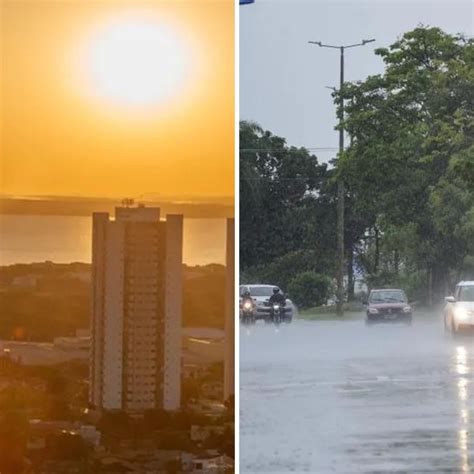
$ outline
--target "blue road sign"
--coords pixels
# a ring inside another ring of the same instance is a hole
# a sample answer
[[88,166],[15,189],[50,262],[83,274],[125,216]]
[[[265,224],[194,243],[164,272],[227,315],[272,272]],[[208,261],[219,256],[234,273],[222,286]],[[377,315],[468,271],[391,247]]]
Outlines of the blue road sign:
[[242,5],[254,3],[254,0],[240,0],[240,5]]

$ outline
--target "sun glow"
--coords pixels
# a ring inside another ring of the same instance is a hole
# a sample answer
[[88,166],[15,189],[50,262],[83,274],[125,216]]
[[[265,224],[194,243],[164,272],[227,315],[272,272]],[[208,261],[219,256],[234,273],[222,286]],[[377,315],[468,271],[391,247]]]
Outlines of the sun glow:
[[2,115],[10,125],[2,128],[0,173],[2,192],[16,196],[92,196],[115,197],[149,195],[194,202],[211,197],[225,204],[234,191],[234,55],[234,3],[227,0],[209,1],[108,0],[100,1],[7,1],[1,3],[1,39]]
[[155,105],[171,99],[183,89],[190,75],[191,64],[191,56],[183,41],[179,38],[174,30],[153,20],[139,18],[127,19],[123,18],[108,25],[97,33],[90,43],[87,55],[87,67],[92,82],[91,87],[95,95],[123,104],[138,106]]

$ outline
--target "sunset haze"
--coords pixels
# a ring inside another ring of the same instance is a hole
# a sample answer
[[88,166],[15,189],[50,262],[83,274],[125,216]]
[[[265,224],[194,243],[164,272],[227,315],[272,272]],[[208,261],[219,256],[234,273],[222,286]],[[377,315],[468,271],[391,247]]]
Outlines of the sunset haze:
[[[11,195],[128,196],[137,198],[152,193],[161,197],[173,196],[227,198],[233,195],[234,169],[234,93],[233,20],[234,6],[232,1],[130,2],[71,2],[9,1],[2,5],[2,131],[0,192]],[[142,35],[135,40],[133,34],[138,28]]]

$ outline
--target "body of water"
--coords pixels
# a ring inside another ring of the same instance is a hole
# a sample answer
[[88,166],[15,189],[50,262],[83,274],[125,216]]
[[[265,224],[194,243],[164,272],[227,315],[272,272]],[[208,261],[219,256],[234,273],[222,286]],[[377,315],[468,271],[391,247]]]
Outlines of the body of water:
[[[49,260],[57,263],[80,262],[91,262],[92,218],[87,216],[2,215],[0,216],[0,265],[8,265],[16,263],[24,263],[41,262]],[[207,219],[184,219],[184,241],[183,258],[185,263],[189,265],[203,265],[211,263],[225,263],[226,219]]]

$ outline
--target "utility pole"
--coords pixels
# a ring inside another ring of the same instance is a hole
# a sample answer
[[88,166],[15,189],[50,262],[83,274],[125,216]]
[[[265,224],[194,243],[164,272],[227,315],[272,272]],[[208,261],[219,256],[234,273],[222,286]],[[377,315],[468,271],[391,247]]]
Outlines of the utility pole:
[[[345,269],[344,246],[344,236],[345,186],[342,178],[339,178],[337,185],[337,269],[336,273],[337,287],[337,303],[336,310],[338,315],[343,316],[344,290],[344,275]],[[359,43],[346,45],[332,45],[324,44],[319,41],[309,41],[310,44],[314,44],[320,47],[336,49],[340,50],[340,87],[339,91],[342,92],[344,81],[344,53],[346,49],[362,46],[376,40],[374,38],[369,40],[363,40]],[[344,150],[344,132],[343,128],[344,112],[344,100],[341,93],[339,108],[340,118],[339,141],[339,158],[341,158]]]

